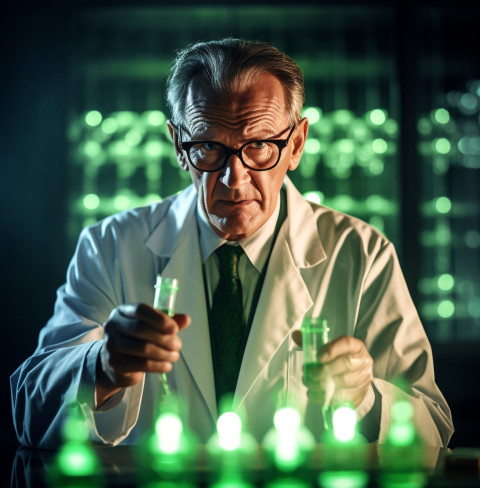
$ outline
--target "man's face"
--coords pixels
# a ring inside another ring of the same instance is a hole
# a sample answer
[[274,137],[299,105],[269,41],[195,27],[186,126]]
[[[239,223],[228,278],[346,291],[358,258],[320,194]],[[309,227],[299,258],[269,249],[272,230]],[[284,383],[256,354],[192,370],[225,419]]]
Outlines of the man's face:
[[[221,170],[213,172],[203,172],[194,168],[188,160],[186,153],[179,146],[172,128],[170,128],[176,146],[179,162],[183,169],[189,170],[198,193],[199,203],[207,219],[215,232],[224,239],[237,240],[250,236],[272,215],[287,169],[294,170],[299,163],[307,130],[307,122],[304,118],[296,127],[287,146],[283,150],[280,161],[273,169],[266,171],[254,171],[245,166],[237,156],[231,156],[225,167]],[[226,100],[220,100],[217,94],[212,91],[201,78],[194,78],[190,84],[186,103],[184,127],[189,132],[182,131],[183,142],[190,140],[207,140],[219,142],[231,148],[236,149],[246,142],[265,139],[286,139],[291,128],[287,116],[283,87],[278,79],[269,74],[263,74],[250,87]]]

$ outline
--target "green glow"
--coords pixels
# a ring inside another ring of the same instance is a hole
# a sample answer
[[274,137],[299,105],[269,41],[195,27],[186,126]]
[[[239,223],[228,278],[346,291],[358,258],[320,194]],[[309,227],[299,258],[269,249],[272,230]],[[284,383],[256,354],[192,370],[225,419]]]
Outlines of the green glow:
[[398,123],[393,119],[388,119],[385,123],[383,127],[384,131],[390,136],[394,136],[397,135],[398,131]]
[[347,212],[347,213],[354,208],[354,201],[352,197],[348,195],[339,195],[334,198],[332,202],[332,206],[339,210],[343,212]]
[[320,153],[321,148],[321,144],[319,140],[314,138],[310,138],[305,142],[304,149],[307,154],[316,154]]
[[87,476],[96,474],[98,465],[97,460],[92,450],[82,444],[72,442],[64,445],[60,451],[57,459],[58,467],[62,473],[68,476]]
[[166,120],[166,118],[163,112],[157,110],[154,110],[146,112],[148,124],[152,126],[157,127],[161,126]]
[[373,109],[369,114],[368,120],[374,125],[380,126],[380,125],[384,124],[387,118],[387,114],[385,110],[381,109]]
[[114,118],[110,117],[106,119],[105,119],[102,124],[101,126],[101,130],[106,134],[110,135],[116,132],[118,128],[118,123]]
[[110,145],[109,149],[112,156],[116,158],[117,157],[124,157],[129,155],[131,151],[131,146],[128,145],[125,141],[119,140],[118,141],[112,142]]
[[366,204],[369,210],[373,212],[380,213],[387,213],[388,211],[388,207],[389,205],[385,198],[379,195],[370,195],[366,200]]
[[413,412],[413,407],[409,401],[401,400],[394,403],[392,407],[391,412],[392,419],[396,422],[406,422],[412,419],[414,411]]
[[446,246],[450,244],[452,236],[451,237],[451,232],[448,226],[440,224],[439,224],[435,230],[435,234],[436,244]]
[[344,471],[323,471],[318,476],[319,485],[323,488],[362,488],[367,485],[369,480],[368,473],[361,471],[350,471],[346,470]]
[[151,194],[146,195],[144,199],[144,204],[147,205],[154,203],[158,203],[162,201],[162,199],[160,195],[155,193],[151,193]]
[[163,150],[163,143],[157,140],[150,140],[144,144],[144,151],[146,156],[149,157],[154,158],[158,158],[162,156],[164,151]]
[[324,200],[324,195],[322,192],[316,191],[309,191],[311,192],[306,192],[302,195],[305,199],[314,203],[321,204]]
[[85,118],[85,122],[88,126],[95,127],[99,125],[102,121],[102,116],[100,112],[96,110],[94,110],[86,113]]
[[455,307],[454,303],[450,300],[443,300],[438,304],[437,308],[437,312],[440,317],[445,318],[450,318],[454,315],[455,311]]
[[125,210],[129,208],[131,204],[131,201],[129,197],[125,195],[119,195],[114,198],[114,205],[115,209],[120,211]]
[[381,138],[377,138],[372,141],[372,150],[377,154],[383,154],[387,151],[388,147],[387,141]]
[[102,151],[102,149],[101,145],[97,142],[92,140],[89,140],[84,143],[83,150],[85,155],[90,158],[94,158],[100,155]]
[[383,233],[384,232],[385,224],[384,220],[381,216],[375,215],[369,219],[369,224],[376,228],[378,230]]
[[353,153],[354,151],[354,142],[349,139],[341,139],[337,141],[337,147],[340,152],[345,153]]
[[176,414],[169,413],[164,413],[157,420],[155,426],[159,451],[168,454],[172,454],[178,452],[180,448],[181,437],[183,430],[183,426],[181,421]]
[[94,210],[98,208],[100,204],[100,198],[95,194],[91,193],[84,196],[83,201],[83,205],[86,209],[90,210]]
[[336,409],[333,415],[332,420],[335,438],[342,442],[347,442],[352,440],[355,435],[355,431],[357,420],[355,411],[351,408],[347,406],[343,406]]
[[240,418],[235,412],[226,412],[219,417],[217,423],[218,441],[221,448],[227,451],[232,451],[239,448],[241,443],[241,439],[242,423]]
[[316,107],[307,107],[303,112],[303,116],[308,118],[309,124],[316,124],[320,119],[322,115],[322,110]]
[[88,440],[89,434],[89,430],[87,425],[83,417],[82,417],[77,413],[69,416],[66,420],[63,427],[62,434],[64,438],[67,442],[84,442]]
[[451,211],[452,205],[451,201],[448,197],[442,196],[437,199],[435,203],[435,209],[438,213],[445,214],[449,213]]
[[427,481],[427,476],[423,473],[419,471],[401,471],[397,472],[384,472],[380,474],[379,481],[379,486],[386,488],[421,488],[425,486]]
[[128,145],[133,146],[137,146],[142,141],[143,135],[143,134],[138,131],[134,129],[132,129],[125,134],[125,141]]
[[446,138],[438,138],[433,141],[433,147],[434,151],[440,154],[448,154],[451,150],[451,145],[450,141]]
[[347,125],[351,123],[354,117],[353,113],[350,111],[344,109],[340,109],[333,112],[332,113],[333,122],[338,125]]
[[382,160],[377,158],[372,158],[368,163],[368,170],[372,175],[377,176],[383,174],[384,170],[384,164]]
[[122,128],[126,128],[132,126],[134,121],[135,115],[133,112],[127,111],[118,111],[111,115],[117,120],[118,126]]
[[276,411],[274,418],[274,423],[275,427],[279,432],[284,433],[295,433],[298,429],[300,425],[300,416],[298,412],[294,408],[290,407],[285,407]]
[[450,115],[448,111],[444,108],[439,108],[433,112],[433,119],[439,124],[443,124],[441,125],[447,124],[450,120]]
[[437,281],[437,285],[439,289],[443,291],[447,291],[451,290],[454,286],[454,277],[450,274],[443,274],[438,277]]
[[470,230],[466,233],[465,238],[465,243],[468,248],[473,249],[480,247],[480,233],[474,230]]
[[397,446],[406,446],[410,445],[414,442],[415,438],[415,426],[411,423],[399,423],[391,425],[389,432],[389,439],[391,444]]
[[432,131],[432,125],[429,119],[425,118],[422,118],[418,121],[417,125],[417,129],[419,133],[425,136],[430,134]]

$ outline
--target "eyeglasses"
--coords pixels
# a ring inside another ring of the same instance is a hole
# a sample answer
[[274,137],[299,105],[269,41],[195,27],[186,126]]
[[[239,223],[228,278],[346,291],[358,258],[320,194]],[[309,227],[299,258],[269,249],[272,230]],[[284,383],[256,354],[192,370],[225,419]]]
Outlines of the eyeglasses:
[[[282,151],[287,145],[296,125],[294,124],[285,140],[257,140],[245,143],[237,150],[231,149],[219,142],[202,140],[196,141],[180,142],[180,146],[186,153],[191,164],[198,170],[206,172],[211,172],[218,171],[224,168],[232,155],[237,155],[244,165],[255,171],[265,171],[274,168],[278,163],[280,159]],[[183,126],[179,126],[180,130]]]

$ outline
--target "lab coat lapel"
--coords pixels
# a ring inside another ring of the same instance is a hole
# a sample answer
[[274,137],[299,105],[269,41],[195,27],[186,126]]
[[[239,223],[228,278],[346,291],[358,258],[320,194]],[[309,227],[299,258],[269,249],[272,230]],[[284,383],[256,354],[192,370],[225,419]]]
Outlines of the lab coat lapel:
[[189,189],[175,200],[166,216],[152,234],[146,245],[161,258],[168,258],[168,262],[161,272],[162,276],[179,279],[179,291],[177,295],[176,310],[180,312],[189,314],[191,318],[191,325],[179,333],[183,343],[181,354],[188,367],[191,374],[205,400],[213,417],[217,414],[212,360],[210,352],[210,342],[200,247],[198,237],[196,217],[196,191]]
[[311,209],[287,178],[287,208],[288,216],[277,237],[270,260],[246,347],[238,381],[235,398],[235,407],[240,406],[258,377],[290,333],[294,325],[298,324],[314,303],[308,285],[302,277],[301,269],[317,265],[326,258],[318,233],[312,209]]

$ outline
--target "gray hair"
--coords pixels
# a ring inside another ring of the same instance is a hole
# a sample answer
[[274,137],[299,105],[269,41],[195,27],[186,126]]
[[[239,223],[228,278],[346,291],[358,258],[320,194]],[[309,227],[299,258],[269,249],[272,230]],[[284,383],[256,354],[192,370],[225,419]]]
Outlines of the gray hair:
[[291,124],[296,123],[301,119],[301,113],[305,97],[303,75],[298,65],[287,55],[275,47],[267,43],[233,38],[227,38],[222,40],[195,43],[179,51],[172,67],[167,83],[167,102],[171,112],[172,123],[179,124],[184,120],[185,103],[190,82],[197,75],[202,75],[215,92],[221,97],[227,97],[252,84],[260,74],[268,73],[274,76],[281,82],[284,89],[288,119]]

